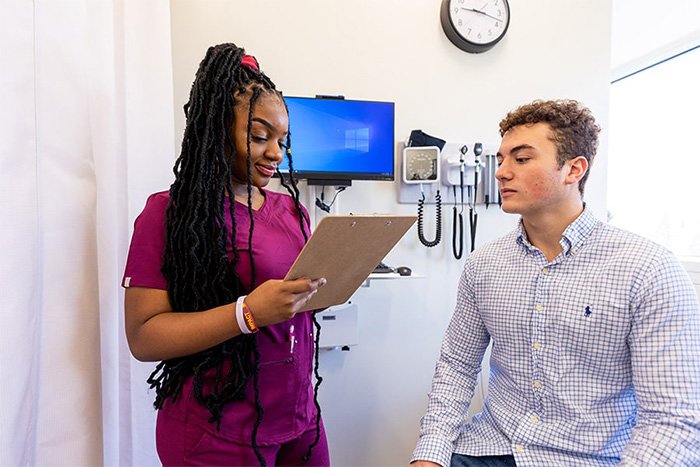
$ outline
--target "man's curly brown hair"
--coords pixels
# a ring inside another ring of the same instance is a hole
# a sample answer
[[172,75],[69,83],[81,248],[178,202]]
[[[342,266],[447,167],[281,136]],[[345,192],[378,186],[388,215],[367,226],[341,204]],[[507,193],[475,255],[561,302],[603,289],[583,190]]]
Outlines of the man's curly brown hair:
[[501,136],[514,127],[522,125],[530,125],[538,123],[547,123],[551,129],[551,139],[557,147],[557,160],[561,168],[567,160],[581,156],[585,157],[589,165],[589,169],[579,181],[579,192],[583,195],[585,185],[598,147],[600,128],[596,123],[591,111],[576,100],[536,100],[528,104],[523,105],[510,112],[506,116],[499,124]]

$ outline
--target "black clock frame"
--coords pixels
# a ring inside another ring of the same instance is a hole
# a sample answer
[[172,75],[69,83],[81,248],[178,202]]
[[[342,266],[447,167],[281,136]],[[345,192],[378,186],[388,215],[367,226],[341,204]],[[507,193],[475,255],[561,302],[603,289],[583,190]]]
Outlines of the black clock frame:
[[451,3],[457,0],[442,0],[440,15],[440,20],[444,33],[453,44],[463,51],[476,54],[486,52],[492,48],[505,37],[510,23],[510,9],[508,0],[503,0],[506,10],[507,8],[508,18],[504,30],[495,40],[488,43],[480,44],[469,41],[458,33],[457,29],[453,23],[449,13]]

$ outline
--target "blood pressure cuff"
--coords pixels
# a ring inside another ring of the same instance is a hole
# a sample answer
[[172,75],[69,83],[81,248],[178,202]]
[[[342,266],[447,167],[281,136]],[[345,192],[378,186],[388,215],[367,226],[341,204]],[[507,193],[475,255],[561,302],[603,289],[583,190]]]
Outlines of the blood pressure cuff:
[[410,134],[407,146],[437,146],[441,151],[446,143],[446,141],[436,137],[431,136],[425,133],[421,130],[413,130]]

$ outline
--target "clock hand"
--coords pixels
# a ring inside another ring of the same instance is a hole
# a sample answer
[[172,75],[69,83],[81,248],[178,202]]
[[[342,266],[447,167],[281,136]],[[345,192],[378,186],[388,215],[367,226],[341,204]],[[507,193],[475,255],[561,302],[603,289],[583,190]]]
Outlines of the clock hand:
[[503,22],[502,21],[504,20],[495,17],[484,12],[480,10],[474,8],[470,8],[460,7],[461,9],[478,13],[484,15],[497,21]]

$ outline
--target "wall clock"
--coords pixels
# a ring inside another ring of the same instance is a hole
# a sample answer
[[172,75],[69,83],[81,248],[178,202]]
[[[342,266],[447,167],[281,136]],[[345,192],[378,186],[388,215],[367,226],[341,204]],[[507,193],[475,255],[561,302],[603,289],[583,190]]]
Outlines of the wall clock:
[[440,18],[442,27],[449,40],[460,49],[472,53],[482,53],[488,51],[504,37],[508,29],[510,20],[510,12],[508,0],[443,0],[441,5]]

